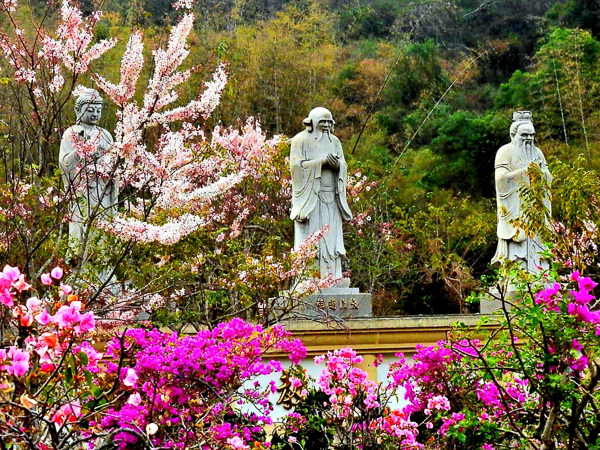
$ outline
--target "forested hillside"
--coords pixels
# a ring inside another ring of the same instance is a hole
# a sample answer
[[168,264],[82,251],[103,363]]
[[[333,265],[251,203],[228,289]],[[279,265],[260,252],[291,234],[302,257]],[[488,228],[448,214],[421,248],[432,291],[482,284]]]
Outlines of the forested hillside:
[[[199,0],[194,7],[197,17],[189,44],[191,53],[184,65],[196,69],[180,103],[190,100],[219,64],[224,62],[229,79],[219,105],[205,127],[208,134],[216,125],[235,126],[249,117],[257,118],[266,134],[290,137],[303,129],[302,120],[313,106],[328,106],[336,121],[336,135],[341,139],[351,171],[355,220],[345,229],[352,283],[374,294],[374,310],[379,315],[467,312],[466,295],[482,286],[481,278],[493,273],[488,265],[495,251],[496,212],[492,165],[497,148],[508,142],[512,111],[525,109],[533,111],[537,143],[549,160],[556,179],[553,189],[554,218],[564,224],[558,236],[564,244],[584,237],[593,243],[599,218],[595,202],[600,142],[600,6],[593,0],[414,0]],[[265,203],[251,210],[246,228],[226,249],[210,247],[223,229],[206,230],[171,249],[134,249],[126,278],[144,286],[159,260],[163,277],[184,266],[189,273],[173,284],[173,291],[183,286],[215,305],[214,319],[227,310],[227,302],[250,302],[252,295],[238,276],[258,253],[282,253],[293,242],[293,227],[284,210]],[[100,1],[104,15],[97,26],[96,40],[117,36],[120,42],[102,58],[94,62],[94,67],[116,81],[127,36],[135,29],[142,29],[148,55],[154,46],[165,43],[176,14],[168,0]],[[258,185],[247,186],[241,197],[261,191],[275,195],[286,172],[287,145],[279,146],[280,155]],[[60,129],[48,133],[48,164],[38,169],[55,175]],[[35,16],[52,18],[57,10],[43,0],[30,1]],[[107,102],[102,125],[109,130],[115,129],[117,106]],[[0,104],[14,106],[15,90],[10,90],[11,79],[5,78]],[[230,276],[237,293],[213,282],[214,273]],[[5,133],[12,133],[11,107],[0,108]],[[595,250],[590,244],[591,259],[584,260],[587,267],[596,267]],[[61,129],[73,122],[67,111]],[[83,11],[98,5],[85,1]],[[180,264],[197,257],[196,264]],[[290,199],[282,197],[279,202],[285,206]],[[80,83],[92,85],[94,81],[82,79]],[[145,65],[146,77],[152,68]]]

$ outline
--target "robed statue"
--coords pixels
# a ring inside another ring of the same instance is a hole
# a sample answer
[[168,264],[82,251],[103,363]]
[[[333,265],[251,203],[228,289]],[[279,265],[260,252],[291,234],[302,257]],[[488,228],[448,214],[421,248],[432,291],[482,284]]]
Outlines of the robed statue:
[[62,136],[59,157],[59,166],[61,170],[65,190],[70,198],[70,209],[71,219],[69,225],[69,235],[72,239],[81,241],[85,235],[92,219],[112,214],[115,210],[118,202],[118,181],[114,173],[115,169],[110,151],[113,139],[108,131],[98,126],[103,107],[103,100],[95,89],[84,89],[77,98],[75,104],[76,124],[67,129]]
[[[548,267],[548,262],[540,256],[544,247],[538,236],[528,237],[523,230],[518,228],[512,221],[521,217],[522,205],[520,190],[522,186],[530,183],[528,168],[532,165],[538,165],[545,180],[549,184],[552,180],[545,158],[541,150],[534,145],[535,130],[532,121],[532,114],[528,111],[518,111],[513,114],[513,122],[510,128],[511,143],[504,145],[497,151],[495,162],[495,176],[498,223],[497,227],[498,247],[492,263],[498,263],[504,259],[521,262],[527,271],[534,273]],[[550,201],[546,192],[544,198],[544,204],[549,216],[551,209]]]
[[312,109],[303,122],[306,128],[292,139],[290,161],[293,193],[291,217],[295,226],[295,245],[296,249],[311,234],[328,225],[330,230],[318,243],[318,264],[321,277],[330,274],[337,279],[342,278],[342,260],[346,255],[343,238],[342,223],[351,219],[352,215],[347,202],[346,193],[348,170],[339,139],[332,134],[335,122],[330,111],[322,107]]

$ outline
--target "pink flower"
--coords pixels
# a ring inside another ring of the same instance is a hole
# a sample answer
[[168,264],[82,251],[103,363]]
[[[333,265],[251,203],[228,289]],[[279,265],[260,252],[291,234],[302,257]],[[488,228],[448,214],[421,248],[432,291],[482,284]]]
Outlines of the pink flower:
[[40,365],[40,371],[43,373],[52,373],[55,369],[55,365],[50,363],[45,363]]
[[3,270],[3,274],[5,279],[9,281],[10,283],[11,284],[19,280],[19,279],[21,275],[20,270],[16,267],[12,267],[8,265],[6,265]]
[[542,303],[552,309],[556,307],[556,296],[561,297],[559,292],[561,287],[559,283],[554,283],[552,287],[548,287],[545,289],[539,292],[535,295],[535,303],[538,304]]
[[580,372],[584,370],[588,367],[589,359],[587,356],[581,356],[581,357],[570,364],[571,369],[575,371]]
[[479,400],[483,402],[487,406],[497,408],[502,408],[501,401],[500,402],[501,397],[500,393],[497,387],[494,383],[490,382],[485,382],[482,387],[476,390]]
[[57,311],[53,318],[53,322],[57,324],[60,328],[69,329],[73,327],[80,319],[79,308],[74,304],[78,302],[73,302],[70,306],[64,305]]
[[578,271],[574,271],[571,275],[570,277],[572,281],[576,281],[578,280],[580,276],[580,272]]
[[141,404],[142,400],[140,395],[137,391],[136,393],[130,395],[130,396],[127,402],[129,404],[131,404],[135,406],[139,406]]
[[227,438],[226,443],[234,450],[248,450],[249,446],[245,444],[245,442],[238,436],[236,435],[231,438]]
[[588,303],[594,299],[595,298],[594,296],[590,294],[586,290],[583,290],[579,291],[571,291],[576,303],[584,305]]
[[19,279],[17,281],[13,282],[12,286],[20,292],[22,292],[30,289],[31,285],[25,282],[25,277],[24,275],[20,275]]
[[42,325],[46,325],[52,321],[53,317],[48,313],[46,308],[44,308],[44,309],[41,313],[36,316],[35,315],[35,320]]
[[66,285],[62,283],[60,284],[60,288],[62,292],[62,294],[66,296],[70,294],[73,290],[73,289],[70,285]]
[[46,285],[50,285],[53,284],[53,281],[50,275],[51,274],[45,273],[40,276],[42,284]]
[[569,303],[567,306],[567,311],[569,315],[577,316],[578,320],[583,322],[594,323],[598,322],[600,318],[598,313],[590,311],[586,305],[580,305],[576,303]]
[[50,274],[54,279],[59,280],[62,278],[63,274],[64,273],[62,268],[58,266],[54,268],[53,268]]
[[56,425],[61,426],[68,422],[75,422],[81,415],[81,409],[79,401],[74,401],[64,405],[53,415],[52,420]]
[[9,374],[16,376],[22,376],[26,374],[29,369],[30,365],[29,361],[30,355],[28,352],[21,350],[13,346],[10,349],[8,355],[12,361],[12,364],[6,369]]
[[572,342],[572,348],[577,351],[581,351],[582,349],[582,345],[576,340],[578,339],[573,339]]
[[292,389],[296,389],[302,386],[302,381],[299,379],[295,377],[290,377],[290,381]]
[[126,373],[126,377],[123,379],[123,383],[125,386],[132,387],[136,385],[139,378],[139,377],[136,372],[133,368],[128,368]]
[[70,302],[69,306],[73,308],[75,310],[79,312],[81,310],[82,306],[82,302],[77,300],[78,301],[74,301]]
[[14,300],[12,294],[7,290],[9,289],[0,289],[0,303],[1,303],[6,306],[11,307],[14,305]]
[[10,288],[12,281],[11,281],[4,275],[5,274],[0,272],[0,289],[3,290]]
[[75,327],[76,331],[79,333],[84,333],[95,330],[95,320],[93,312],[89,312],[81,315],[79,325]]
[[32,315],[28,313],[28,314],[21,315],[19,319],[20,321],[21,326],[26,327],[30,327],[33,322],[33,317]]
[[594,289],[597,285],[591,278],[587,277],[582,277],[577,280],[580,290],[588,291],[588,292]]
[[431,409],[442,410],[450,410],[450,406],[449,401],[446,397],[442,395],[438,395],[433,397],[429,399],[427,404],[427,408]]
[[26,302],[27,309],[32,312],[36,310],[41,304],[43,302],[36,297],[30,297]]
[[4,370],[6,370],[7,366],[3,364],[2,364],[7,358],[7,354],[5,350],[1,349],[0,350],[0,372]]
[[102,359],[103,355],[104,354],[100,353],[93,347],[87,342],[85,342],[79,346],[74,348],[73,351],[74,354],[78,354],[80,352],[84,353],[87,357],[88,361],[87,370],[89,370],[97,367],[97,363]]

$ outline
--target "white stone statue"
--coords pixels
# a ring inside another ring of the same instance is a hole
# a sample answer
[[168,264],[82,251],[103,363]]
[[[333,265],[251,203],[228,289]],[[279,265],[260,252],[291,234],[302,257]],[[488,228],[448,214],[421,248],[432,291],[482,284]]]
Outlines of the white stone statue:
[[325,225],[329,225],[330,229],[327,235],[319,241],[318,256],[318,264],[321,277],[331,274],[337,279],[342,277],[342,260],[346,254],[343,240],[342,223],[353,218],[346,199],[347,175],[347,167],[339,139],[331,134],[335,123],[330,111],[322,107],[317,107],[310,111],[309,116],[303,122],[306,128],[292,139],[291,144],[290,164],[293,190],[291,218],[295,225],[295,244],[296,248],[311,234],[319,230]]
[[[530,182],[527,170],[531,164],[537,164],[541,169],[543,175],[548,183],[552,182],[552,178],[542,151],[534,145],[535,130],[533,125],[531,111],[518,111],[513,114],[513,122],[510,128],[511,142],[501,147],[496,154],[495,165],[495,178],[498,214],[497,234],[499,239],[496,253],[491,264],[500,262],[504,259],[520,261],[529,272],[535,273],[548,267],[548,262],[539,255],[544,247],[538,236],[529,238],[524,231],[515,227],[509,222],[521,216],[521,199],[519,193],[521,187]],[[549,198],[545,195],[544,204],[550,214],[551,208]]]
[[75,103],[76,123],[65,131],[62,137],[59,156],[59,166],[61,170],[65,189],[71,199],[70,208],[72,216],[69,225],[69,237],[82,241],[91,217],[97,218],[115,212],[118,201],[118,181],[112,173],[114,169],[109,149],[113,142],[113,138],[109,132],[97,125],[102,114],[103,100],[95,89],[85,89],[77,98]]

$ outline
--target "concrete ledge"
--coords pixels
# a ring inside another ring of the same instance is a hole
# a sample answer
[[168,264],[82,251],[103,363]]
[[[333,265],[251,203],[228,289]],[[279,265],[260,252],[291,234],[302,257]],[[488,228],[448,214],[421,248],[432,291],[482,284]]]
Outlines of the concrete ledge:
[[449,331],[458,323],[462,323],[469,327],[475,327],[483,316],[477,315],[444,315],[442,316],[416,316],[387,318],[383,317],[354,319],[326,324],[307,320],[284,322],[285,327],[293,336],[302,340],[307,349],[309,356],[317,355],[337,348],[349,346],[361,354],[382,354],[387,355],[402,352],[408,355],[414,354],[416,345],[420,344],[425,346],[434,344],[440,340],[446,339]]

